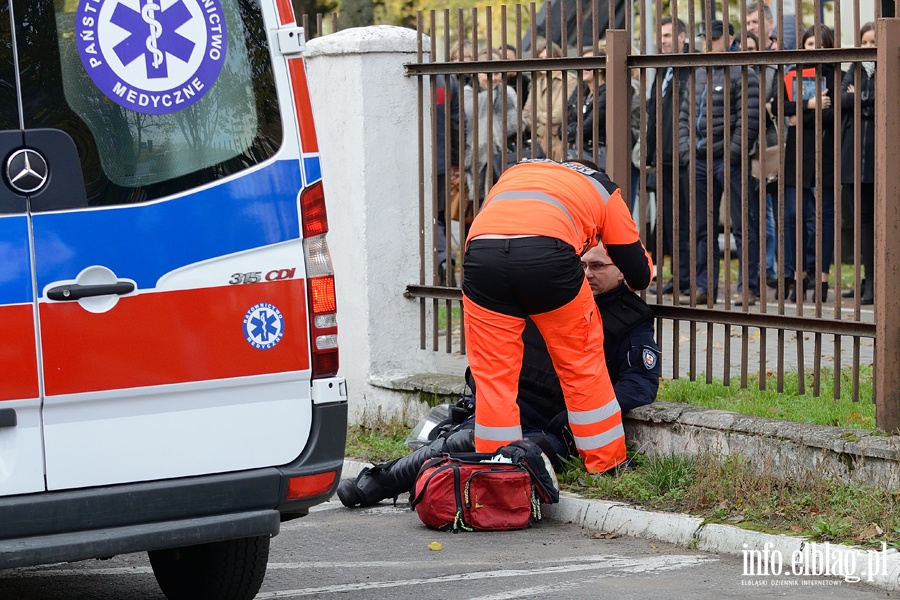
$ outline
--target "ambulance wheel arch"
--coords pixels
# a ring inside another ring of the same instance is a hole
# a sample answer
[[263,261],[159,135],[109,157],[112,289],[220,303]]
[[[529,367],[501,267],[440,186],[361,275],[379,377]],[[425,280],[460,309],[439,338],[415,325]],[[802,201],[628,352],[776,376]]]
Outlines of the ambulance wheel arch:
[[154,575],[161,589],[169,600],[252,600],[258,592],[265,576],[270,544],[270,536],[257,536],[186,547],[152,551],[148,553]]

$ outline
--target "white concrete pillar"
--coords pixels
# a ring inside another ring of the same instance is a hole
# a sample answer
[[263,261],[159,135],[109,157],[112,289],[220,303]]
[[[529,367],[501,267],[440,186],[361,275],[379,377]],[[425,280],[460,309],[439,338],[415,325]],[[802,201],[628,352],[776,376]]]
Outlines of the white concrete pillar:
[[[402,297],[406,286],[419,281],[418,232],[418,91],[416,78],[405,77],[403,64],[416,61],[416,31],[392,26],[375,26],[350,29],[308,41],[306,51],[307,69],[320,152],[329,223],[328,241],[336,274],[341,375],[348,379],[351,423],[378,415],[403,415],[413,409],[416,417],[420,407],[409,402],[415,395],[404,396],[376,384],[408,374],[435,371],[435,353],[419,350],[419,303]],[[425,190],[431,190],[431,164],[425,165]],[[426,117],[425,139],[430,139],[430,117]]]

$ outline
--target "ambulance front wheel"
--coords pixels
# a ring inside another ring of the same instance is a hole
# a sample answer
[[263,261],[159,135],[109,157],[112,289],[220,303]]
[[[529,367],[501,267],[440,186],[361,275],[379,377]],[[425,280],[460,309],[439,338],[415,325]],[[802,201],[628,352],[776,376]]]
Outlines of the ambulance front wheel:
[[258,536],[180,548],[152,551],[148,552],[150,562],[158,584],[168,600],[252,600],[258,592],[265,576],[270,544],[270,536]]

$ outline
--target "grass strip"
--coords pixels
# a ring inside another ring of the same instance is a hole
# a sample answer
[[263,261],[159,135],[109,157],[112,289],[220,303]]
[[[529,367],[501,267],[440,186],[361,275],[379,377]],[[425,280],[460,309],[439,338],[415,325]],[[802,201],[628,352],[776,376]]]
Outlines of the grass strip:
[[720,381],[709,383],[679,379],[661,381],[657,399],[754,416],[773,418],[797,422],[876,431],[875,405],[872,401],[873,370],[871,366],[860,366],[860,401],[854,402],[851,397],[852,372],[849,368],[842,370],[839,399],[832,398],[834,370],[821,369],[821,396],[813,396],[812,375],[807,373],[803,395],[798,392],[800,378],[797,373],[786,373],[784,377],[784,393],[779,393],[775,388],[775,379],[771,376],[767,378],[767,389],[760,390],[756,376],[749,376],[748,388],[742,389],[738,378],[732,379],[730,385],[725,385]]
[[[756,464],[737,456],[724,457],[710,454],[696,458],[678,455],[652,457],[634,453],[636,468],[613,477],[591,475],[586,472],[580,459],[572,458],[558,474],[561,488],[589,498],[628,502],[653,510],[688,514],[701,517],[710,522],[724,523],[759,531],[808,537],[813,540],[880,548],[881,542],[900,550],[900,492],[877,486],[848,486],[807,475],[781,480],[766,474],[765,465]],[[798,414],[808,422],[857,423],[860,403],[850,403],[848,411],[834,413],[816,409],[815,403],[833,403],[832,399],[792,398],[802,405],[794,412],[785,407],[773,411],[761,400],[744,398],[746,391],[730,386],[709,386],[693,383],[694,393],[689,395],[699,405],[767,416]],[[379,417],[372,422],[350,426],[345,455],[380,464],[405,455],[409,450],[403,445],[410,430],[401,419],[389,420]],[[690,388],[678,381],[679,394]]]
[[707,455],[698,458],[676,455],[651,457],[635,453],[636,468],[613,477],[588,474],[579,459],[572,459],[558,475],[561,488],[589,498],[630,502],[652,510],[690,514],[711,522],[728,524],[757,531],[807,537],[813,540],[879,548],[884,541],[889,547],[900,548],[900,492],[876,486],[843,485],[810,475],[783,480],[767,475],[764,465],[753,465],[744,458]]

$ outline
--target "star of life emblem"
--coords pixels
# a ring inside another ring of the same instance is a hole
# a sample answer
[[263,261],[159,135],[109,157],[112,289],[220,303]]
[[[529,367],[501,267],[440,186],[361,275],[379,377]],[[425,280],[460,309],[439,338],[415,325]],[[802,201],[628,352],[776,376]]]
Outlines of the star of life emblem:
[[82,63],[94,84],[112,101],[130,110],[145,114],[167,114],[185,109],[197,102],[212,88],[221,72],[227,50],[227,31],[220,0],[81,0],[76,15],[76,41]]
[[243,330],[245,338],[250,345],[261,350],[267,350],[275,346],[283,337],[285,326],[284,316],[274,305],[267,303],[260,303],[251,307],[247,312],[243,320]]

